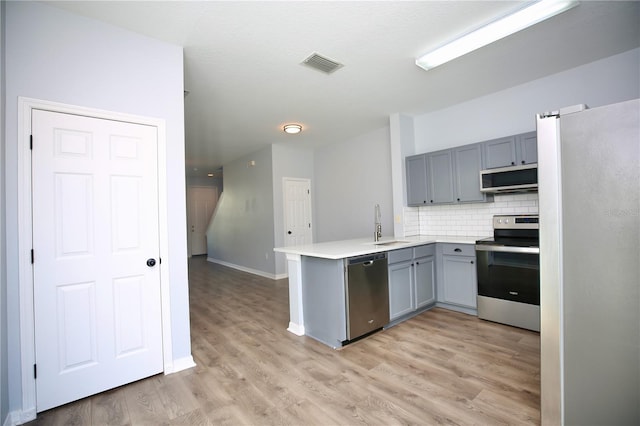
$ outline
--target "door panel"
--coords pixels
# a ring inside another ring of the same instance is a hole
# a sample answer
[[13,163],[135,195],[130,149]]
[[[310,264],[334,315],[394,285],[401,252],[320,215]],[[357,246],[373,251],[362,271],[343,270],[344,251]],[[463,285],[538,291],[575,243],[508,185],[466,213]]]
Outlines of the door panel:
[[32,117],[33,149],[32,156],[35,342],[37,370],[36,390],[38,412],[161,372],[163,366],[159,267],[147,267],[146,260],[159,258],[159,234],[157,168],[157,131],[155,127],[45,111],[34,110]]
[[285,227],[285,246],[292,246],[312,243],[311,210],[310,181],[302,179],[284,179]]

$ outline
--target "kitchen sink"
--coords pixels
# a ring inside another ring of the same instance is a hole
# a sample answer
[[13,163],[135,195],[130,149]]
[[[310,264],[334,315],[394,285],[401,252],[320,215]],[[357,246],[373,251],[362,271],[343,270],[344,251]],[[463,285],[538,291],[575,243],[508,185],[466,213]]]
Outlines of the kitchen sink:
[[371,243],[374,245],[381,246],[389,246],[405,244],[410,243],[409,241],[397,240],[393,240],[391,241],[380,241]]

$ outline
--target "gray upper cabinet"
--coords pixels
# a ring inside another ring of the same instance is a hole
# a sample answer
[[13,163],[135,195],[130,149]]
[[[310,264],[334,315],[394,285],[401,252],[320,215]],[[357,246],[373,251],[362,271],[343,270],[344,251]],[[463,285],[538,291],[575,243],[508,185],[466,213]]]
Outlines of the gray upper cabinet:
[[485,162],[485,168],[489,169],[516,165],[516,136],[511,136],[509,137],[500,138],[484,142]]
[[427,165],[425,153],[420,155],[411,156],[406,158],[406,167],[407,201],[408,206],[417,206],[426,205],[428,201],[427,184]]
[[524,165],[527,164],[537,163],[537,132],[533,131],[535,132],[531,132],[519,135],[516,138],[516,151],[518,164]]
[[484,142],[485,167],[487,169],[537,163],[537,134],[535,131],[508,137],[496,139]]
[[478,202],[487,201],[487,194],[480,192],[480,179],[479,175],[482,168],[482,144],[478,143],[459,147],[454,149],[454,160],[456,199],[457,202]]
[[406,168],[407,202],[408,206],[419,206],[450,203],[483,202],[493,201],[493,195],[480,192],[480,173],[481,169],[487,169],[537,163],[537,135],[535,131],[527,133],[511,136],[434,152],[406,157]]
[[451,150],[445,150],[427,154],[427,179],[429,199],[429,203],[435,204],[438,203],[450,203],[454,201],[453,165],[453,154]]

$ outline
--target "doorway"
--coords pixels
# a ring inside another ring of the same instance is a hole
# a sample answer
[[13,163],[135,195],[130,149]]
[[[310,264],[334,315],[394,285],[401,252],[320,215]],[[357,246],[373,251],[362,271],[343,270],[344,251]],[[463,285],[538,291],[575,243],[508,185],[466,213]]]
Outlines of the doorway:
[[187,203],[188,233],[190,256],[207,254],[207,241],[206,232],[213,212],[214,212],[219,196],[217,187],[207,186],[191,186],[187,188]]

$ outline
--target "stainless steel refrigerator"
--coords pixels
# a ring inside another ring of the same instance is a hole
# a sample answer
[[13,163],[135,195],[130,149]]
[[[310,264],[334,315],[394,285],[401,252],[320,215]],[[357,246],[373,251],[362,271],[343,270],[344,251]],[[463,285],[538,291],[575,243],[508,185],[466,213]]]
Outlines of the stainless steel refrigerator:
[[640,100],[636,100],[590,109],[583,106],[571,107],[555,112],[539,114],[537,118],[540,237],[541,321],[541,397],[542,424],[593,425],[640,424]]

